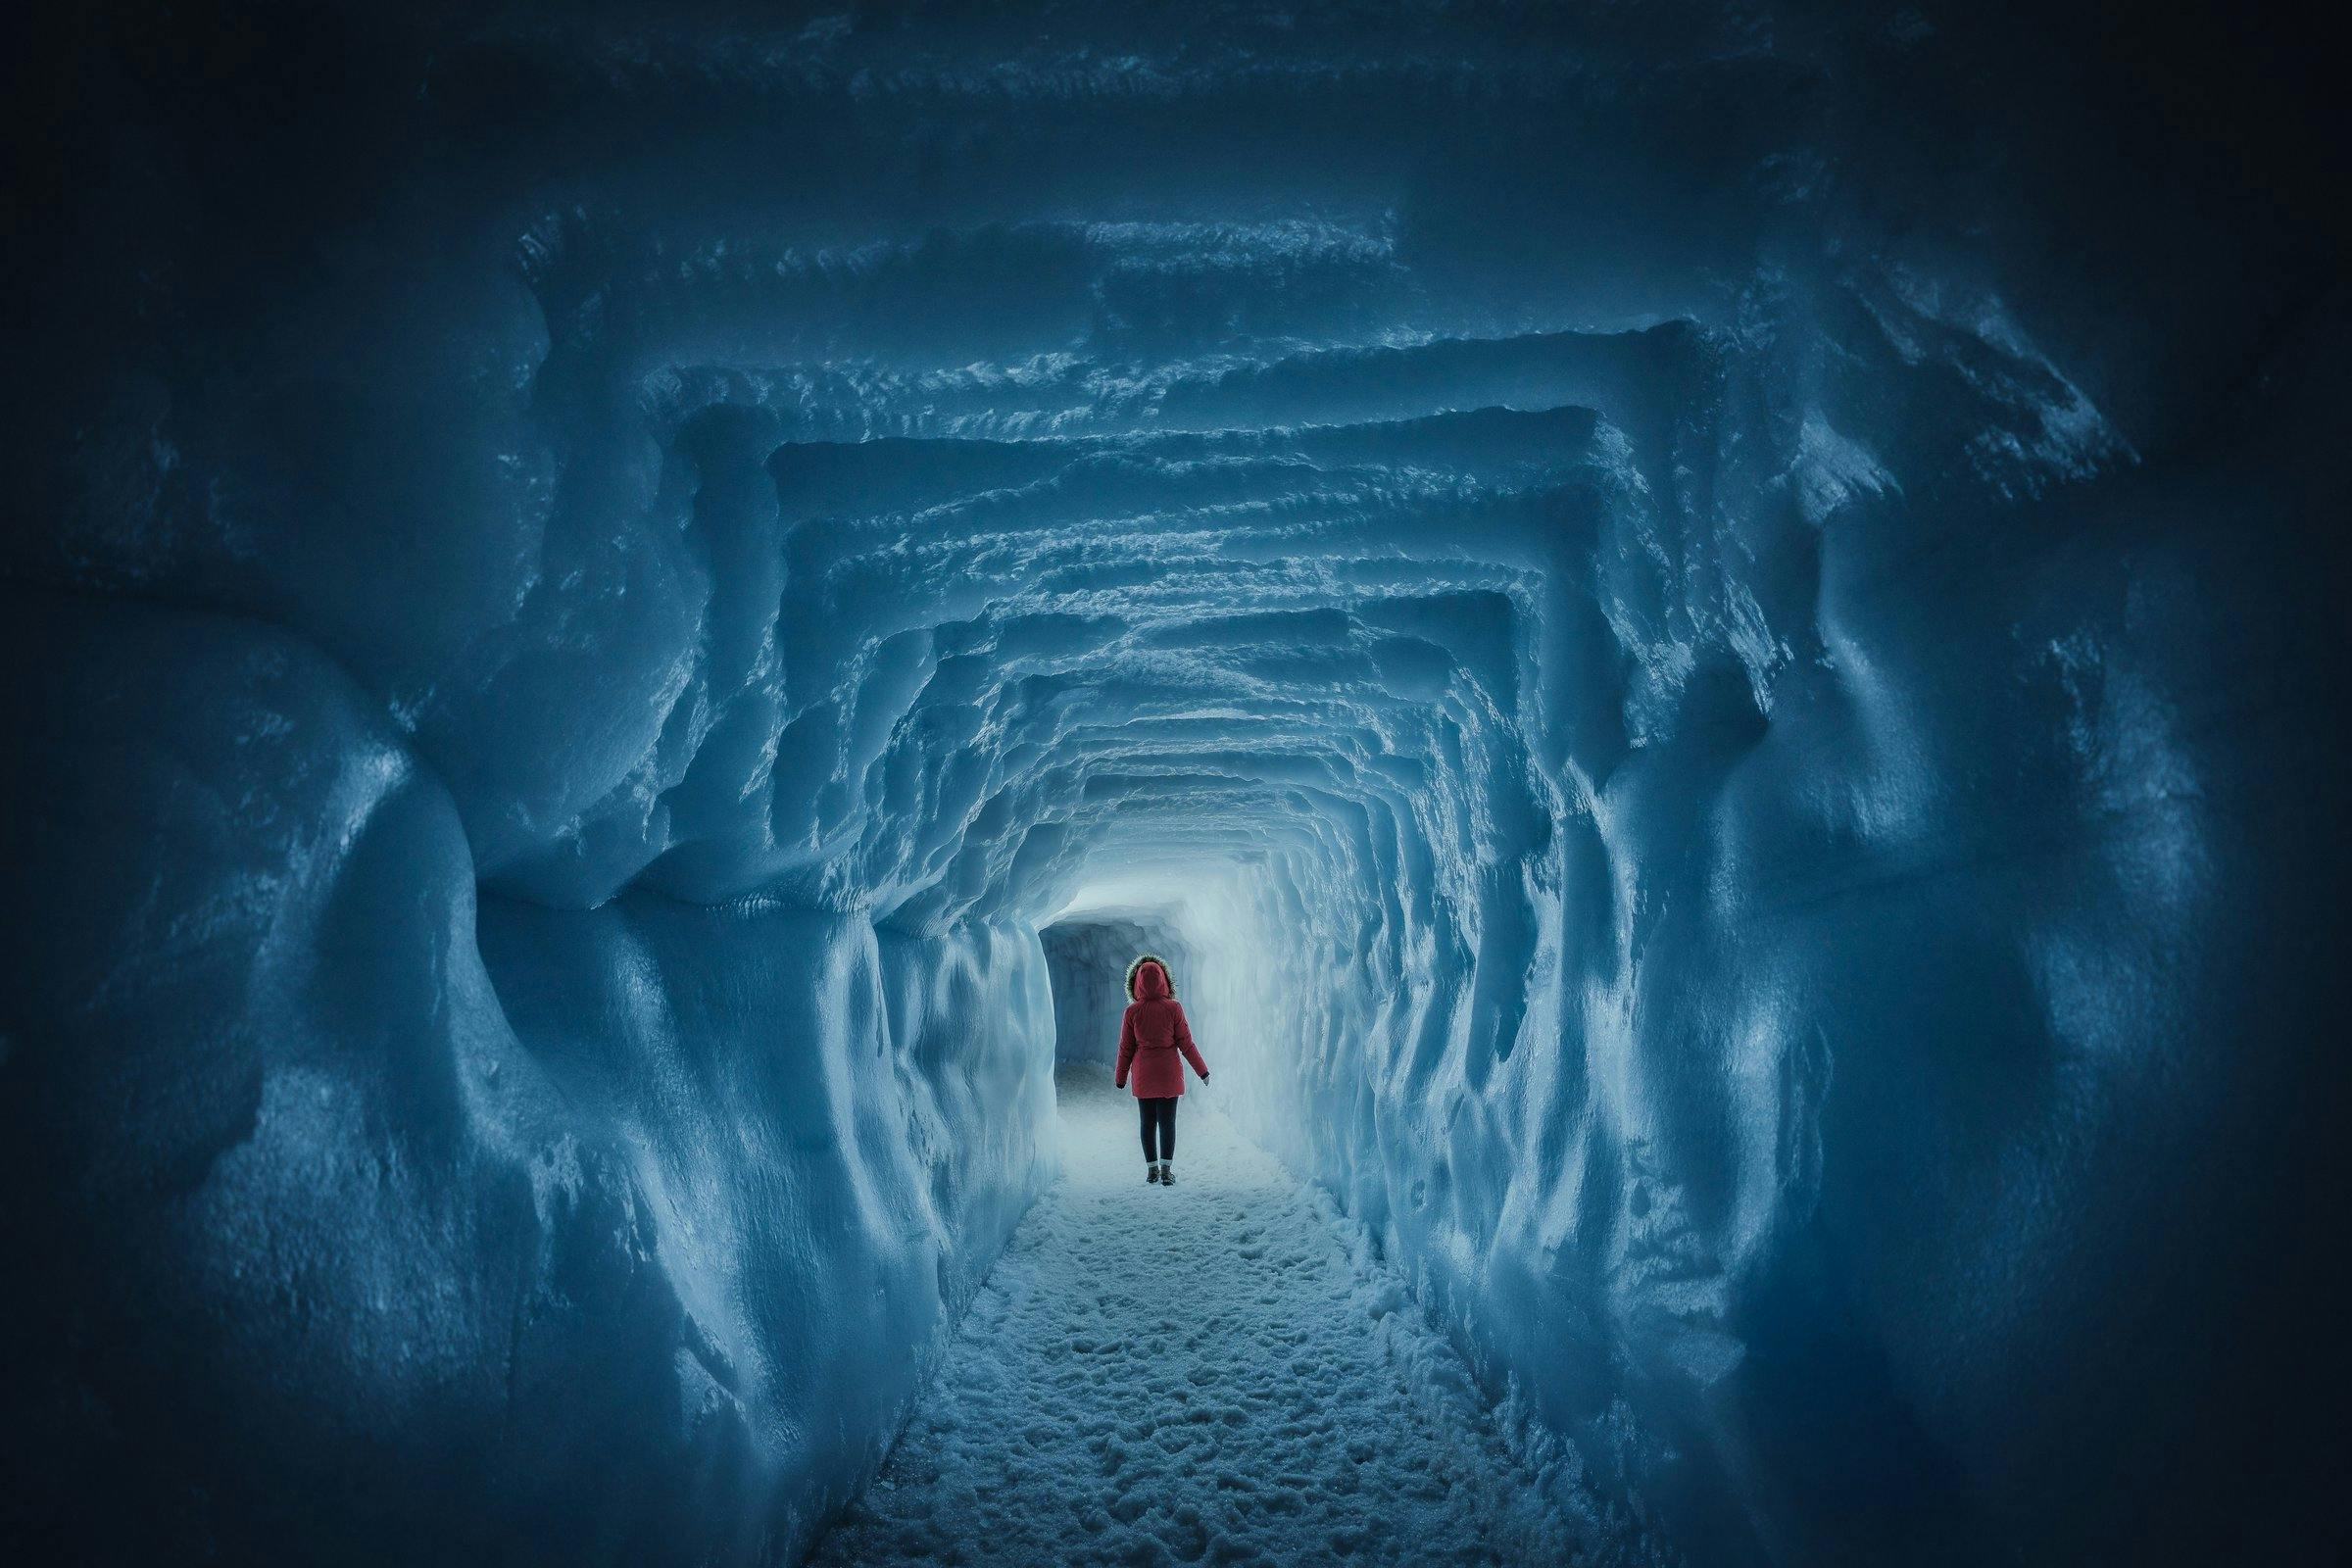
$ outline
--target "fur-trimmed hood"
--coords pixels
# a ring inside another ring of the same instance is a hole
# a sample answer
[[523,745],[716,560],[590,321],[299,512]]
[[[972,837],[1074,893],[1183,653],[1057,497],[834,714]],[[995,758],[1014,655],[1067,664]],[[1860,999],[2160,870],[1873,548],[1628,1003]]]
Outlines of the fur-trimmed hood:
[[1126,989],[1131,1001],[1140,1000],[1137,989],[1137,980],[1140,969],[1147,963],[1156,965],[1167,982],[1167,996],[1172,999],[1175,995],[1172,973],[1164,959],[1153,954],[1146,954],[1138,956],[1131,963],[1126,974]]

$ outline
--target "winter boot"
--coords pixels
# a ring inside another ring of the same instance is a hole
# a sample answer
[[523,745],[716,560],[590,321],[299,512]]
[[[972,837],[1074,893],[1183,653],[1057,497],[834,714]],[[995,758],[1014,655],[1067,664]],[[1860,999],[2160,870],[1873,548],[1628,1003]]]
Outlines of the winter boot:
[[1147,1181],[1151,1184],[1158,1184],[1161,1180],[1161,1167],[1155,1162],[1147,1162]]
[[1163,1160],[1157,1166],[1158,1174],[1156,1179],[1161,1185],[1170,1186],[1174,1185],[1172,1162]]

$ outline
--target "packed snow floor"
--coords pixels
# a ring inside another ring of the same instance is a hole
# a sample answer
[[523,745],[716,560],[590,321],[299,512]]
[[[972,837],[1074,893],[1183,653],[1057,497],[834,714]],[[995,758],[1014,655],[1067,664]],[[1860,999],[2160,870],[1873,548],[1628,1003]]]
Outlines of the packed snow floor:
[[843,1568],[897,1564],[1564,1564],[1576,1556],[1574,1536],[1507,1425],[1480,1399],[1458,1355],[1411,1310],[1398,1279],[1369,1257],[1360,1233],[1193,1093],[1180,1109],[1175,1188],[1146,1185],[1133,1100],[1110,1086],[1108,1068],[1064,1068],[1058,1079],[1066,1173],[1028,1214],[984,1287],[882,1474],[809,1560]]

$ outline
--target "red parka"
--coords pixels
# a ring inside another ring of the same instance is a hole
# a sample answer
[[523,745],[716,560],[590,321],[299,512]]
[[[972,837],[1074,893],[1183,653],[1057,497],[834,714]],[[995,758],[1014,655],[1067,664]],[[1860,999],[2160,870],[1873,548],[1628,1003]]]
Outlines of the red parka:
[[1126,1009],[1122,1024],[1115,1079],[1116,1086],[1128,1087],[1132,1070],[1133,1093],[1139,1100],[1178,1097],[1184,1092],[1183,1057],[1205,1082],[1208,1072],[1196,1048],[1181,1004],[1174,1000],[1165,971],[1156,961],[1140,962],[1129,984],[1135,999]]

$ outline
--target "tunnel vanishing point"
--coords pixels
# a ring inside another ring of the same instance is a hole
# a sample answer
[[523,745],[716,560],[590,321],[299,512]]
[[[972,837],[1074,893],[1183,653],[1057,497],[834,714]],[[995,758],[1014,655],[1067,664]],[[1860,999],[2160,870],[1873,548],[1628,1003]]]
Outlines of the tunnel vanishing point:
[[2298,18],[2258,8],[1727,0],[1594,4],[352,3],[29,7],[10,54],[0,942],[0,1556],[12,1563],[796,1564],[872,1478],[1024,1214],[1068,1171],[1054,1076],[1144,945],[1170,957],[1216,1080],[1202,1100],[1328,1204],[1584,1501],[1587,1561],[1717,1565],[2335,1564],[2346,1557],[2346,769],[2347,283],[2339,83]]

